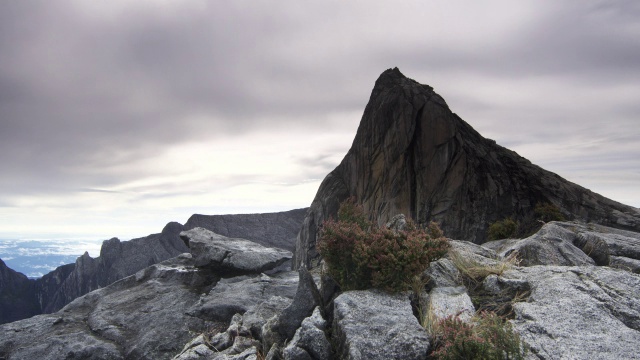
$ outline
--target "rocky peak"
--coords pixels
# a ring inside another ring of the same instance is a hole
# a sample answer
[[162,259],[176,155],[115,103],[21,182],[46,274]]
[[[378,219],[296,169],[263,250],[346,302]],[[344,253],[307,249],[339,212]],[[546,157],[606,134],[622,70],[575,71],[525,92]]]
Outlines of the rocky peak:
[[336,214],[340,202],[353,195],[377,223],[382,226],[398,213],[406,214],[421,224],[437,221],[448,237],[482,243],[487,239],[488,224],[507,217],[523,220],[532,214],[537,203],[550,203],[558,207],[566,217],[636,231],[640,230],[640,212],[636,209],[605,198],[539,167],[515,153],[483,137],[468,124],[450,110],[445,101],[431,88],[406,77],[396,68],[384,71],[376,82],[365,110],[352,146],[340,164],[323,181],[305,219],[297,240],[293,266],[305,265],[312,268],[319,255],[315,250],[316,234],[322,221]]
[[38,314],[39,310],[34,295],[34,290],[33,281],[28,279],[24,274],[15,271],[11,269],[0,259],[0,307],[3,311],[0,311],[0,324],[17,320]]

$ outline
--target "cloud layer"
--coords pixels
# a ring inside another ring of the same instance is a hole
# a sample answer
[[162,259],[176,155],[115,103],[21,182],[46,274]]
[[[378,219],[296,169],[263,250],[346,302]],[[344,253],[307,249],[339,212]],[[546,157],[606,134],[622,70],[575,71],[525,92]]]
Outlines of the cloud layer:
[[335,167],[349,148],[375,78],[386,68],[397,66],[408,76],[434,87],[460,116],[482,133],[552,171],[608,197],[640,207],[640,125],[640,5],[633,1],[512,2],[434,1],[381,2],[295,1],[236,1],[232,2],[155,0],[94,2],[68,0],[0,3],[0,235],[24,237],[75,234],[99,238],[140,236],[159,231],[168,220],[184,221],[192,213],[222,213],[272,211],[308,206],[321,179]]

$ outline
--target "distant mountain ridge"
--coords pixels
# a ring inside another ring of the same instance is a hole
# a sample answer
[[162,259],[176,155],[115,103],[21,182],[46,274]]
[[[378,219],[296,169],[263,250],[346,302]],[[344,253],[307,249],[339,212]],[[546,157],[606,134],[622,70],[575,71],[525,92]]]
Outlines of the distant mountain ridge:
[[337,167],[325,177],[313,201],[298,238],[294,255],[294,266],[316,266],[319,258],[315,248],[317,232],[323,221],[336,214],[340,202],[353,195],[377,224],[384,224],[397,214],[404,214],[423,224],[436,220],[449,238],[481,243],[486,241],[488,224],[509,217],[522,221],[533,214],[536,204],[549,203],[559,208],[567,218],[640,232],[640,210],[608,199],[533,164],[528,160],[482,136],[467,123],[450,110],[445,100],[431,88],[406,77],[396,68],[384,71],[376,81],[351,148]]
[[176,222],[169,222],[160,233],[126,241],[121,241],[117,238],[104,240],[99,257],[93,258],[87,253],[77,258],[75,263],[61,266],[39,279],[29,279],[24,275],[9,268],[0,259],[0,324],[22,319],[43,313],[54,313],[76,298],[94,290],[104,287],[149,266],[174,257],[189,250],[179,236],[180,232],[197,227],[202,227],[224,236],[244,238],[266,246],[293,250],[296,237],[307,210],[305,208],[282,212],[255,214],[213,215],[192,215],[184,225]]

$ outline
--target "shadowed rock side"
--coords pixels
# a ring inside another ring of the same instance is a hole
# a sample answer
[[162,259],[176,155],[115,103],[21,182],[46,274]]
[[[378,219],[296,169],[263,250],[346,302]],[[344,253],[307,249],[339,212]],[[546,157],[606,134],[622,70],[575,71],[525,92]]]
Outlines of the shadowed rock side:
[[294,256],[294,268],[304,265],[312,268],[319,258],[315,248],[317,228],[325,219],[336,214],[340,202],[353,195],[378,224],[385,224],[394,214],[405,213],[423,225],[436,220],[448,237],[481,243],[485,241],[488,224],[512,215],[517,220],[525,219],[532,214],[536,204],[547,202],[556,206],[570,219],[576,219],[634,231],[640,230],[640,212],[636,209],[605,198],[539,167],[511,151],[482,136],[450,110],[445,102],[432,88],[405,77],[398,69],[394,68],[383,72],[376,82],[351,148],[342,161],[323,181],[305,219],[297,240]]
[[255,242],[264,246],[276,247],[288,250],[293,251],[295,247],[296,236],[305,217],[308,208],[302,208],[283,212],[254,214],[215,215],[205,215],[195,214],[190,217],[184,226],[185,231],[197,227],[201,227],[212,231],[220,235],[228,237],[242,238]]
[[[4,323],[13,321],[39,314],[39,308],[35,298],[34,283],[27,278],[24,274],[15,271],[7,267],[5,263],[0,258],[0,307],[3,311],[0,311],[0,323]],[[23,299],[29,299],[32,301],[26,301]]]

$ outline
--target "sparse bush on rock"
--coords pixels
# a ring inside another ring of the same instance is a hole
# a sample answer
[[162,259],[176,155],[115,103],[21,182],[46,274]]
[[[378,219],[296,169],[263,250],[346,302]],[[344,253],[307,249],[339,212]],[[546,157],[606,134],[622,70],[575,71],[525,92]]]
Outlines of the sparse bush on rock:
[[509,238],[524,238],[533,235],[541,228],[543,224],[552,221],[565,221],[566,219],[558,207],[548,202],[543,202],[536,204],[533,212],[520,221],[516,221],[514,216],[501,220],[495,222],[490,225],[488,231],[488,240],[497,240]]
[[535,206],[534,211],[536,219],[544,222],[557,221],[565,221],[565,218],[558,207],[550,203],[546,202],[547,203],[539,203]]
[[446,360],[469,359],[494,360],[512,359],[517,360],[524,359],[528,351],[518,334],[513,331],[511,324],[495,314],[488,312],[484,312],[479,314],[473,323],[464,322],[456,316],[452,316],[439,320],[434,328],[435,348],[430,357],[431,359]]
[[449,247],[447,239],[443,235],[437,224],[431,223],[427,229],[421,229],[412,222],[408,220],[406,230],[396,231],[375,226],[367,219],[361,206],[357,205],[352,198],[340,204],[337,221],[332,219],[325,221],[318,241],[317,248],[327,264],[329,274],[340,284],[342,290],[363,289],[374,287],[394,292],[408,289],[412,278],[426,269],[430,262],[444,256]]
[[512,218],[507,218],[493,223],[489,226],[488,235],[488,240],[496,240],[514,237],[518,233],[519,223]]

